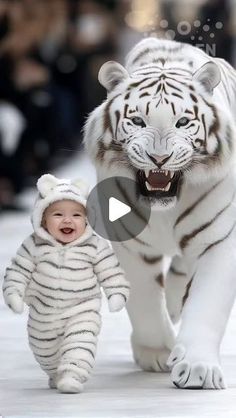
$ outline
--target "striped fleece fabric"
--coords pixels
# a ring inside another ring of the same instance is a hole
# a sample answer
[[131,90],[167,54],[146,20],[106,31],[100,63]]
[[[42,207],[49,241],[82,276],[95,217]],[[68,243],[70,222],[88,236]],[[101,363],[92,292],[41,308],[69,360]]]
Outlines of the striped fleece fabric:
[[34,232],[23,242],[6,271],[3,287],[4,298],[7,305],[16,313],[22,313],[24,302],[29,306],[28,329],[29,344],[37,361],[49,377],[49,387],[55,388],[64,393],[74,393],[83,391],[83,384],[87,379],[94,365],[97,340],[101,325],[100,311],[102,287],[106,295],[110,311],[117,311],[124,307],[129,295],[129,285],[114,253],[107,241],[97,236],[87,222],[84,234],[74,241],[67,244],[62,244],[54,239],[42,226],[42,217],[45,210],[51,203],[65,199],[70,199],[86,205],[86,193],[81,184],[73,183],[69,180],[60,180],[48,174],[41,177],[37,184],[39,192],[33,213],[32,221]]

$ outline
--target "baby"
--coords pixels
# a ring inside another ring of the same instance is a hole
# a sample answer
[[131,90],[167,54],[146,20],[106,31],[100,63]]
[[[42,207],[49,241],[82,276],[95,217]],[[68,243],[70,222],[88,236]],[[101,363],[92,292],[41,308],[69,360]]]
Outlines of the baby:
[[95,234],[87,222],[86,215],[86,193],[81,184],[74,183],[69,180],[60,180],[49,174],[45,174],[37,181],[38,195],[32,217],[34,233],[23,242],[6,273],[4,278],[3,291],[5,302],[14,312],[19,313],[23,311],[24,302],[29,306],[28,329],[29,343],[35,357],[41,367],[49,375],[49,387],[55,388],[64,393],[80,393],[94,365],[97,340],[101,324],[100,314],[101,296],[101,286],[107,297],[110,311],[117,311],[123,308],[129,296],[129,284],[112,249],[106,241]]

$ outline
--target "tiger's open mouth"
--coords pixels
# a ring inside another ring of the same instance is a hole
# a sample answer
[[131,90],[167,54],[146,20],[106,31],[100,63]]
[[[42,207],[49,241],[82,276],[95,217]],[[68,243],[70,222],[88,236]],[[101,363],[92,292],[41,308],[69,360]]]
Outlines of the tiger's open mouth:
[[161,170],[155,169],[153,170],[138,170],[137,175],[137,179],[140,189],[141,194],[145,196],[152,197],[159,199],[164,198],[173,197],[177,195],[181,176],[181,172],[177,172],[166,170]]

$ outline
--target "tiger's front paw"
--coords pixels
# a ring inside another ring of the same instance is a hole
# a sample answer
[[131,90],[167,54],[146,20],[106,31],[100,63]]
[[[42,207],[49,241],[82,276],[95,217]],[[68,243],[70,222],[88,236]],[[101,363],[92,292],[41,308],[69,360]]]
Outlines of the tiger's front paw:
[[170,350],[163,348],[159,348],[149,347],[144,345],[138,344],[132,337],[131,343],[132,341],[133,354],[135,362],[145,371],[158,372],[166,372],[171,371],[167,365],[167,360],[170,354]]
[[196,348],[187,348],[181,344],[177,344],[172,351],[167,363],[169,367],[172,367],[171,377],[173,382],[178,388],[191,389],[225,389],[226,385],[224,381],[223,373],[218,360],[217,355],[202,351]]

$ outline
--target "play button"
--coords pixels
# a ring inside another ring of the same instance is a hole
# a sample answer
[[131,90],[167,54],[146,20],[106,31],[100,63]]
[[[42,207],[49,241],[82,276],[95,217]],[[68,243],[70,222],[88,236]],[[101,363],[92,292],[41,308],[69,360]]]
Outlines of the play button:
[[110,198],[109,199],[109,221],[113,222],[122,217],[131,211],[131,207],[126,204],[113,197],[112,197]]
[[151,208],[145,204],[142,203],[136,181],[129,179],[129,178],[117,176],[118,177],[111,177],[101,181],[93,188],[89,195],[87,202],[87,215],[88,221],[97,234],[111,241],[124,241],[132,239],[136,237],[144,230],[148,223],[150,218]]

